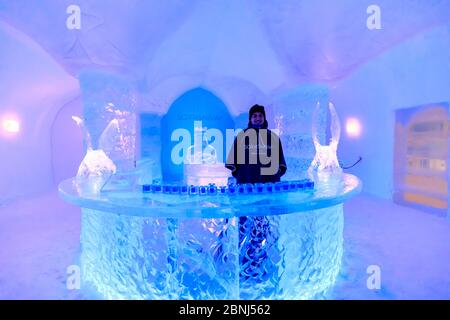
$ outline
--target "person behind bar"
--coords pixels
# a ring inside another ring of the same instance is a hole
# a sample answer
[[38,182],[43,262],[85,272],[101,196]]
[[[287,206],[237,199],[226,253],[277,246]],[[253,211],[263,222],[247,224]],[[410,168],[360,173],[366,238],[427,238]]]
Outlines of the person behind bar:
[[[228,155],[227,159],[226,168],[230,169],[238,184],[251,183],[258,183],[279,182],[281,177],[285,174],[287,168],[280,139],[277,135],[269,130],[264,107],[260,105],[255,105],[250,108],[248,128],[238,134]],[[249,217],[243,216],[239,217],[239,238],[240,284],[243,297],[253,290],[255,284],[270,283],[272,278],[278,275],[276,246],[279,236],[277,217],[268,217],[263,215]]]
[[280,139],[276,134],[269,130],[264,107],[256,104],[249,111],[249,120],[248,127],[243,131],[238,134],[228,155],[225,167],[231,171],[238,184],[251,183],[256,183],[279,182],[281,177],[285,174],[287,168]]

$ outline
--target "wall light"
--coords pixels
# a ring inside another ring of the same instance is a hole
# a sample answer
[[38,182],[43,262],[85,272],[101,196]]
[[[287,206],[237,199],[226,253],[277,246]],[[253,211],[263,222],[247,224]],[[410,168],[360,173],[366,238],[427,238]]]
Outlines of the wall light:
[[2,122],[2,126],[4,131],[8,133],[18,133],[20,130],[20,122],[14,119],[4,119]]
[[361,126],[360,121],[356,118],[348,118],[346,121],[346,131],[348,136],[351,137],[359,137],[361,133]]

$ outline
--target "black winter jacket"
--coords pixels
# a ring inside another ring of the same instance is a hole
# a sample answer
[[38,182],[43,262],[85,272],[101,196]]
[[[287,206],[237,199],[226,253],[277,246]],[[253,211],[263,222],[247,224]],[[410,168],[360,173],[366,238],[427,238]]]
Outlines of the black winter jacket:
[[[278,182],[285,173],[287,169],[282,147],[281,142],[278,136],[267,128],[267,123],[266,121],[262,129],[252,128],[250,124],[248,128],[238,134],[228,155],[225,167],[231,170],[233,175],[236,179],[238,184],[249,183],[257,183]],[[264,173],[260,169],[271,167],[272,162],[276,163],[278,155],[278,165]],[[273,154],[276,150],[274,149],[278,149],[278,154]],[[243,152],[240,158],[238,152]],[[250,132],[247,130],[254,130],[256,131]],[[242,155],[245,155],[245,162],[244,160]],[[276,143],[272,147],[272,142]],[[253,136],[253,139],[248,136]]]

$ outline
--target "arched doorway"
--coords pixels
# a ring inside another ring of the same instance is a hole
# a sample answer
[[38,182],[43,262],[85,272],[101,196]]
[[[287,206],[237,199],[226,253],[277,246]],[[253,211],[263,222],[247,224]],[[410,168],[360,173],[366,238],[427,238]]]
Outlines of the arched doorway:
[[75,122],[70,117],[74,115],[81,116],[83,112],[83,107],[81,97],[77,97],[77,98],[64,105],[57,113],[51,127],[51,156],[53,179],[54,183],[58,185],[62,180],[70,178],[76,175],[78,168],[82,161],[85,153],[83,142],[83,137],[82,132]]
[[[173,102],[168,111],[161,121],[161,170],[163,181],[168,182],[182,182],[184,174],[183,164],[175,164],[171,157],[172,150],[180,141],[172,141],[171,136],[175,129],[185,129],[189,131],[191,139],[191,146],[194,142],[194,126],[196,121],[201,121],[202,126],[211,129],[213,128],[221,131],[224,138],[226,129],[234,129],[234,122],[226,106],[222,100],[209,91],[202,88],[196,88],[185,93]],[[222,152],[219,152],[222,156],[217,160],[224,163],[226,155],[226,145],[224,142]]]

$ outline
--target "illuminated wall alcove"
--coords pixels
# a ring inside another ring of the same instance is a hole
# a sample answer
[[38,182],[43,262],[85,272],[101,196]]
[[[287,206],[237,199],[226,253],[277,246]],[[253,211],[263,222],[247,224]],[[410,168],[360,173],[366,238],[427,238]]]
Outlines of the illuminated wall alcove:
[[448,213],[448,168],[449,150],[448,146],[449,128],[448,124],[449,108],[449,103],[435,103],[397,110],[395,116],[394,175],[394,202],[423,209],[443,215]]
[[[169,107],[167,113],[160,117],[155,118],[154,114],[142,113],[140,116],[141,138],[141,157],[153,159],[161,164],[161,178],[166,182],[182,182],[184,174],[183,169],[183,164],[177,164],[171,161],[171,155],[172,149],[181,141],[173,141],[172,136],[173,132],[178,129],[185,129],[189,131],[192,140],[190,144],[194,143],[194,123],[199,121],[204,128],[220,130],[225,138],[227,129],[234,129],[235,126],[234,121],[227,107],[223,101],[212,92],[203,88],[199,87],[188,91],[179,96]],[[224,142],[222,152],[217,153],[221,156],[217,160],[222,163],[225,163],[226,145]],[[160,145],[160,149],[153,146]]]

